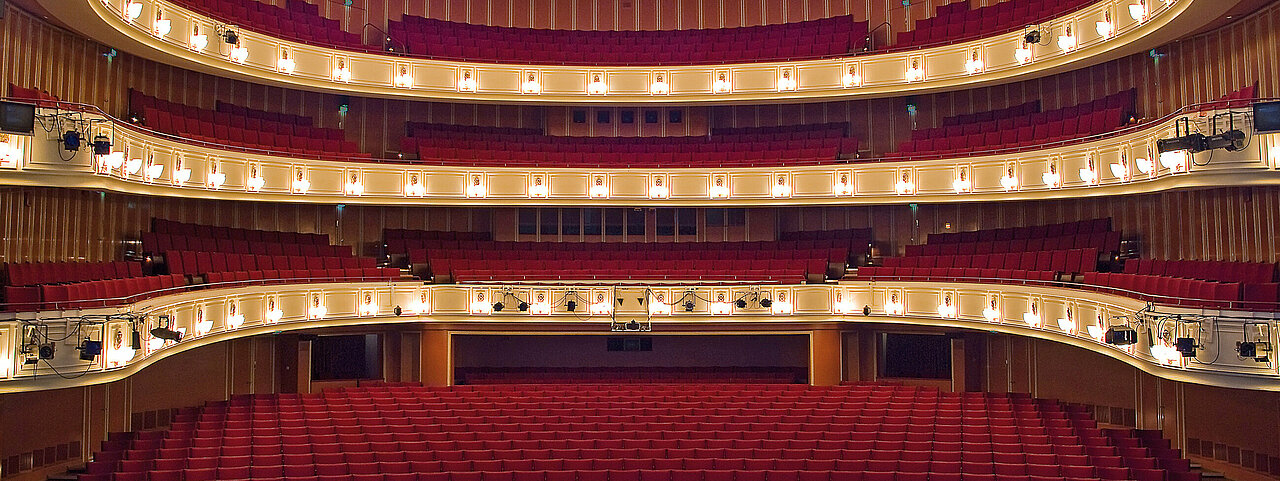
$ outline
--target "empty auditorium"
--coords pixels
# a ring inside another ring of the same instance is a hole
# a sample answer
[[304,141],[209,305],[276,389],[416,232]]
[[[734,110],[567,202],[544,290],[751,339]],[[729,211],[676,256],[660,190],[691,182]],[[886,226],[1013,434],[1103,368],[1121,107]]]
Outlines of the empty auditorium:
[[1280,481],[1280,0],[0,0],[0,481]]

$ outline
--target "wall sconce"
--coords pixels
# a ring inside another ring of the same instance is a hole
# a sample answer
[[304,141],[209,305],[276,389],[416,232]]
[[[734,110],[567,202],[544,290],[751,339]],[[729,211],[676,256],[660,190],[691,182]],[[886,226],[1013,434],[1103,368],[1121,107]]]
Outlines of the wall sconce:
[[469,178],[466,189],[466,196],[469,198],[483,198],[487,196],[487,183],[486,176],[481,173],[471,173],[466,177]]
[[985,64],[981,58],[981,48],[976,47],[971,50],[971,58],[965,61],[965,69],[970,75],[980,73],[984,68]]
[[1095,27],[1099,36],[1105,39],[1111,37],[1115,31],[1115,26],[1112,21],[1110,8],[1108,7],[1104,12],[1104,20],[1096,22]]
[[313,293],[309,296],[311,300],[308,309],[308,317],[311,319],[323,319],[327,313],[327,309],[324,302],[324,296],[320,293]]
[[1076,48],[1077,44],[1076,36],[1072,32],[1072,25],[1068,22],[1065,26],[1064,34],[1059,36],[1057,39],[1057,44],[1062,51],[1069,52]]
[[529,310],[532,315],[550,315],[552,311],[552,306],[550,300],[550,294],[544,290],[539,290],[534,292],[532,302],[529,307]]
[[475,77],[475,73],[473,69],[467,68],[463,68],[459,70],[459,79],[457,83],[457,89],[462,92],[476,92],[478,87],[477,81]]
[[163,11],[157,7],[152,30],[154,35],[158,37],[163,37],[170,33],[172,26],[172,21],[163,17]]
[[1141,23],[1147,20],[1149,13],[1145,0],[1138,0],[1128,5],[1128,10],[1132,19],[1140,23]]
[[199,52],[203,51],[208,45],[208,36],[200,32],[200,27],[198,23],[193,26],[193,32],[189,40],[188,45],[189,48],[194,51]]
[[651,199],[667,199],[670,193],[666,174],[652,174],[650,177],[650,186],[648,190],[648,197]]
[[891,290],[886,293],[887,300],[884,305],[884,310],[886,314],[899,316],[905,314],[905,305],[900,292],[896,290]]
[[412,88],[414,84],[414,78],[407,65],[399,65],[396,74],[393,78],[393,86],[397,88]]
[[1096,185],[1098,180],[1098,174],[1096,168],[1096,153],[1090,152],[1087,162],[1087,166],[1080,168],[1078,173],[1081,181],[1089,185]]
[[915,193],[916,187],[915,183],[911,179],[911,171],[907,169],[900,170],[900,179],[895,184],[895,191],[900,195],[910,195]]
[[311,183],[306,176],[306,169],[302,166],[295,166],[293,169],[293,178],[291,185],[293,193],[300,194],[308,193]]
[[999,297],[995,294],[988,295],[988,304],[983,311],[983,316],[986,321],[991,322],[998,322],[1002,314],[999,307]]
[[1075,334],[1076,322],[1074,318],[1074,310],[1072,304],[1068,304],[1065,308],[1065,317],[1059,318],[1057,322],[1059,328],[1063,331],[1070,334]]
[[1175,173],[1187,172],[1187,160],[1190,155],[1188,151],[1184,150],[1163,152],[1159,154],[1160,164],[1165,168]]
[[912,57],[910,60],[910,66],[906,69],[904,77],[907,82],[916,82],[922,80],[924,77],[923,60],[919,57]]
[[126,144],[122,153],[122,157],[126,159],[124,162],[123,169],[126,175],[137,175],[141,172],[142,167],[145,163],[142,157],[138,156],[129,156],[129,146]]
[[228,301],[227,306],[227,316],[225,321],[226,327],[229,330],[237,329],[243,325],[245,319],[240,310],[236,300],[233,299]]
[[[172,179],[173,183],[178,186],[182,186],[190,180],[191,174],[191,169],[187,167],[182,154],[175,154],[174,159],[174,165]],[[148,175],[149,179],[154,179],[158,177],[163,170],[163,164],[155,163],[152,158],[152,163],[148,168]]]
[[848,196],[853,195],[854,189],[851,171],[837,171],[834,175],[833,186],[833,190],[836,196]]
[[277,297],[274,295],[269,295],[265,297],[264,321],[271,324],[278,322],[282,319],[282,311],[277,302]]
[[779,69],[779,79],[777,82],[777,91],[795,91],[798,86],[794,73],[794,69],[790,67],[783,67]]
[[408,304],[408,313],[413,314],[428,314],[431,309],[431,304],[429,298],[430,290],[426,288],[420,288],[414,296],[412,301]]
[[1015,50],[1015,58],[1020,65],[1024,65],[1030,62],[1033,57],[1032,45],[1024,41],[1023,40],[1020,47]]
[[123,15],[123,19],[127,22],[132,22],[141,16],[143,6],[141,2],[136,0],[127,0],[122,11]]
[[843,87],[848,88],[856,87],[862,85],[862,77],[857,63],[851,63],[846,65],[845,72],[842,78],[842,83]]
[[213,320],[206,317],[204,306],[198,306],[195,310],[195,317],[192,322],[193,332],[195,336],[201,336],[211,331],[213,326]]
[[531,174],[528,192],[529,197],[534,198],[547,198],[549,191],[546,181],[545,174]]
[[[794,311],[794,306],[792,299],[787,290],[777,290],[768,306],[771,310],[772,314],[777,315],[791,315]],[[761,300],[762,308],[765,301],[771,300],[766,298]]]
[[708,193],[710,199],[727,199],[730,197],[731,193],[729,186],[729,182],[727,174],[721,173],[713,174],[710,181],[711,185],[709,186]]
[[[154,154],[148,154],[147,162],[142,171],[143,175],[145,181],[150,182],[160,177],[164,169],[164,165],[155,161]],[[177,178],[175,177],[173,182],[177,183]],[[175,161],[181,157],[175,156]]]
[[247,59],[248,53],[247,48],[238,43],[236,43],[230,50],[228,54],[228,58],[235,63],[243,64]]
[[843,289],[833,289],[832,311],[837,314],[854,314],[858,309],[854,303],[852,294],[848,293]]
[[1109,168],[1114,177],[1123,182],[1128,182],[1131,176],[1131,172],[1127,158],[1127,151],[1122,150],[1120,154],[1120,158],[1118,162],[1110,164]]
[[956,193],[967,193],[972,191],[972,182],[969,176],[969,168],[965,166],[959,166],[957,169],[954,181],[953,182],[953,188]]
[[603,199],[608,197],[610,192],[608,184],[608,177],[604,174],[591,174],[588,189],[588,197],[596,199]]
[[471,298],[474,300],[470,303],[469,310],[470,314],[491,314],[493,307],[486,299],[486,291],[482,289],[478,289],[473,291]]
[[792,194],[792,187],[789,181],[789,175],[786,173],[774,173],[774,182],[771,188],[771,195],[775,198],[789,198]]
[[1023,321],[1033,328],[1040,328],[1042,325],[1042,320],[1039,306],[1040,302],[1038,298],[1033,298],[1030,300],[1029,311],[1023,314]]
[[712,85],[712,93],[719,94],[731,92],[732,88],[730,80],[730,70],[717,70],[714,72],[715,78]]
[[265,180],[262,176],[258,163],[248,163],[248,174],[246,180],[246,190],[250,192],[259,192],[265,184]]
[[667,296],[666,292],[655,291],[651,291],[649,296],[647,309],[650,316],[659,316],[657,315],[667,316],[671,314],[671,305],[667,303]]
[[291,74],[295,71],[296,64],[295,60],[290,57],[290,52],[288,48],[282,48],[280,52],[280,57],[277,63],[277,68],[280,73]]
[[526,80],[521,84],[521,92],[525,94],[537,94],[541,92],[541,85],[538,79],[538,73],[535,71],[526,71],[524,76]]
[[410,197],[424,197],[426,192],[425,185],[422,181],[423,174],[415,171],[406,172],[406,178],[404,186],[404,195]]
[[23,163],[24,151],[21,140],[17,135],[7,134],[0,134],[0,168],[19,169]]
[[608,87],[604,79],[604,74],[600,72],[594,72],[590,74],[590,80],[587,86],[587,93],[590,95],[603,95],[607,93]]
[[652,79],[649,89],[650,94],[655,95],[666,95],[670,93],[670,86],[666,80],[667,76],[666,72],[654,72],[650,74]]
[[1062,179],[1057,167],[1057,161],[1050,161],[1048,171],[1042,174],[1042,180],[1045,185],[1051,188],[1057,188],[1061,187]]
[[608,315],[613,312],[613,300],[605,291],[601,290],[599,291],[595,291],[592,295],[590,307],[590,313],[593,315]]
[[362,172],[357,169],[349,169],[346,174],[346,181],[344,185],[344,193],[349,196],[359,196],[363,194],[364,190],[362,179]]
[[219,171],[219,163],[213,159],[209,160],[210,171],[206,178],[206,186],[211,189],[216,190],[220,188],[224,183],[226,179],[225,173]]
[[358,306],[358,312],[360,317],[371,317],[376,315],[379,310],[373,291],[362,291],[360,294],[360,302]]
[[731,315],[733,308],[733,304],[729,301],[727,292],[721,291],[717,291],[714,295],[714,299],[709,304],[709,313],[713,315]]
[[338,82],[349,83],[351,79],[351,72],[347,65],[346,58],[335,58],[335,66],[332,72],[331,76],[333,80]]
[[957,307],[954,302],[954,293],[947,291],[942,294],[942,301],[938,307],[938,313],[940,317],[950,319],[956,318],[958,314]]

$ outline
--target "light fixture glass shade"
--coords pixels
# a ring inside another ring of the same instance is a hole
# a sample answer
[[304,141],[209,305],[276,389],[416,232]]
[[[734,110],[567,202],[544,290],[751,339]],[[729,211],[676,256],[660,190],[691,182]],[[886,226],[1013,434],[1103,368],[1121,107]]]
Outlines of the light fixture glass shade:
[[601,95],[606,94],[608,90],[608,85],[603,81],[598,79],[589,83],[587,89],[588,94],[597,95]]
[[1102,342],[1105,337],[1106,329],[1098,325],[1089,325],[1086,329],[1090,337],[1100,342]]
[[171,20],[163,18],[158,18],[153,25],[153,33],[157,36],[162,37],[170,33],[172,26]]
[[229,53],[229,59],[237,63],[243,63],[247,60],[248,52],[246,47],[240,46],[236,46],[231,49]]
[[907,180],[899,180],[895,185],[895,190],[898,194],[903,195],[907,195],[915,193],[915,183]]
[[295,192],[300,193],[305,193],[308,191],[311,184],[309,180],[303,179],[297,179],[292,182],[292,187]]
[[226,174],[219,172],[214,172],[209,174],[208,179],[208,185],[212,188],[217,189],[221,187],[224,183],[226,178]]
[[1074,320],[1069,318],[1059,318],[1057,322],[1058,326],[1062,331],[1070,333],[1074,332],[1076,328],[1076,324]]
[[1108,38],[1112,36],[1114,32],[1114,23],[1109,21],[1097,21],[1095,27],[1097,32],[1100,36],[1104,38]]
[[1134,160],[1138,171],[1144,174],[1150,174],[1154,170],[1154,166],[1151,160],[1146,158],[1139,158]]
[[1188,152],[1184,150],[1164,152],[1159,154],[1160,158],[1160,164],[1165,168],[1177,172],[1182,172],[1186,171]]
[[1023,46],[1015,50],[1015,58],[1019,64],[1025,64],[1031,61],[1032,57],[1032,51],[1029,45],[1023,45]]
[[540,83],[537,80],[531,79],[526,81],[522,85],[522,92],[528,94],[535,94],[540,93],[541,89]]
[[130,22],[140,17],[143,7],[141,2],[134,0],[130,0],[125,4],[124,15],[125,20]]
[[355,182],[347,182],[344,187],[344,191],[347,195],[354,196],[358,196],[362,195],[364,191],[364,187],[362,182],[357,181]]
[[[187,168],[179,169],[174,171],[173,180],[179,185],[185,184],[190,180],[191,170]],[[149,168],[152,169],[156,169],[154,173],[149,177],[154,178],[159,177],[159,172],[163,169],[163,165],[159,164],[155,164]]]
[[125,172],[129,175],[136,175],[140,172],[144,162],[142,158],[131,158],[126,161],[124,166]]
[[1126,181],[1130,179],[1130,173],[1128,163],[1112,163],[1109,167],[1114,177],[1121,180]]
[[278,68],[281,73],[291,74],[295,71],[296,63],[294,59],[286,57],[282,57],[282,58],[278,60]]
[[1055,172],[1046,172],[1042,174],[1042,180],[1045,185],[1052,188],[1056,188],[1061,186],[1061,175]]
[[1079,168],[1079,176],[1080,180],[1086,183],[1091,185],[1096,183],[1097,179],[1097,174],[1094,170],[1087,168]]
[[235,314],[237,315],[229,315],[226,319],[226,325],[227,329],[237,329],[243,325],[245,319],[243,315]]
[[1146,20],[1148,15],[1148,10],[1144,1],[1138,1],[1128,5],[1128,10],[1130,15],[1133,20],[1141,22]]
[[261,190],[265,183],[265,179],[261,177],[249,177],[246,181],[246,189],[252,192],[256,192]]
[[670,93],[670,85],[663,81],[654,81],[650,86],[649,93],[656,95],[664,95]]
[[984,61],[977,59],[968,59],[965,64],[966,71],[971,74],[975,74],[981,72],[984,67]]
[[1057,40],[1057,44],[1061,50],[1066,51],[1071,51],[1076,47],[1077,43],[1076,37],[1073,35],[1060,35]]
[[983,310],[983,318],[989,322],[995,322],[999,320],[1001,315],[1000,310],[989,306]]
[[351,73],[349,69],[345,67],[338,67],[333,70],[332,74],[332,78],[336,81],[345,83],[350,82],[351,78]]

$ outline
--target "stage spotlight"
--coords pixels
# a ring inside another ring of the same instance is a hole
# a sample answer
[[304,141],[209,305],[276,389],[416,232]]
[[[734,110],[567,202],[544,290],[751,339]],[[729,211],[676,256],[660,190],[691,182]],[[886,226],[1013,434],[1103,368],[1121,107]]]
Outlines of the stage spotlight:
[[1137,343],[1137,333],[1133,328],[1121,326],[1120,327],[1114,326],[1108,329],[1104,335],[1104,343],[1120,346],[1125,346],[1132,345]]
[[228,27],[223,33],[222,37],[225,43],[228,44],[234,45],[239,42],[238,33]]
[[109,137],[102,135],[98,135],[93,138],[92,146],[94,155],[104,156],[111,154],[111,143]]
[[1039,44],[1042,38],[1042,34],[1038,28],[1028,32],[1024,35],[1024,39],[1025,43],[1030,44]]
[[46,343],[38,346],[38,355],[39,359],[45,359],[43,360],[53,359],[55,352],[56,348],[55,344],[51,343]]
[[1271,350],[1270,343],[1263,341],[1245,341],[1236,343],[1236,348],[1238,355],[1242,358],[1251,358],[1258,362],[1267,362],[1269,358],[1268,354]]
[[759,301],[760,306],[764,308],[769,308],[773,305],[771,299],[765,298],[764,298]]
[[102,351],[102,342],[86,339],[75,349],[80,350],[79,359],[85,361],[93,361]]
[[1186,337],[1175,338],[1175,349],[1184,357],[1195,357],[1198,346],[1193,338]]
[[78,151],[81,146],[81,137],[79,133],[73,130],[69,130],[64,133],[62,137],[63,149],[67,151]]
[[403,311],[401,307],[402,306],[396,305],[393,309],[393,314],[396,316],[401,316]]
[[155,328],[150,331],[151,335],[156,338],[167,341],[179,342],[183,336],[184,333],[171,329],[171,318],[167,315],[160,315],[157,320],[158,327]]
[[640,324],[635,320],[631,320],[625,324],[625,329],[629,331],[640,331]]
[[137,351],[142,349],[142,345],[140,333],[135,326],[131,331],[130,348]]
[[872,310],[870,306],[869,305],[865,305],[862,310],[863,316],[867,316],[871,315]]
[[529,304],[526,302],[522,301],[518,303],[517,307],[518,311],[523,312],[527,311],[529,308]]
[[1199,133],[1194,133],[1184,136],[1157,140],[1157,149],[1158,153],[1162,153],[1181,151],[1186,151],[1190,153],[1194,153],[1206,150],[1206,136]]
[[747,302],[743,299],[738,299],[735,303],[736,307],[739,309],[745,309],[747,305]]
[[570,300],[566,302],[565,307],[568,312],[573,312],[577,309],[577,305],[576,301]]
[[502,302],[495,302],[492,307],[494,312],[499,312],[503,310],[505,306]]
[[1222,149],[1233,152],[1243,150],[1246,145],[1246,135],[1240,130],[1231,130],[1205,138],[1204,143],[1205,150]]
[[683,305],[684,310],[687,312],[692,312],[694,309],[695,305],[693,301],[685,301]]

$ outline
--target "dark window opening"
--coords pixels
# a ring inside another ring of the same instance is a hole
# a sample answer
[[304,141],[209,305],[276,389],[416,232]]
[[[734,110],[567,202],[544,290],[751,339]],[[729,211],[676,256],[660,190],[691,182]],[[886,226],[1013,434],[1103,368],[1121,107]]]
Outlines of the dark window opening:
[[614,236],[621,236],[624,232],[625,210],[618,208],[606,209],[605,218],[605,235]]
[[377,334],[359,335],[320,336],[311,342],[311,375],[313,380],[333,380],[376,379],[381,377],[379,340]]
[[581,210],[576,208],[567,208],[562,210],[561,229],[561,234],[568,236],[576,236],[581,234]]
[[951,379],[951,350],[950,339],[944,335],[883,333],[881,338],[882,364],[880,368],[884,377],[899,378]]
[[580,124],[586,122],[586,110],[573,110],[571,116],[572,114],[572,122]]
[[656,110],[645,110],[643,116],[644,114],[644,123],[649,124],[654,124],[658,123],[659,117],[659,112]]
[[633,338],[609,337],[607,340],[607,351],[612,352],[632,352],[653,351],[652,338],[645,337],[641,338]]
[[696,209],[688,208],[680,208],[677,213],[678,234],[682,236],[693,236],[697,235],[697,213]]
[[643,238],[645,235],[645,212],[641,209],[632,209],[627,214],[627,225],[626,234],[629,236],[635,236]]
[[537,224],[537,210],[534,208],[520,208],[518,214],[518,234],[523,235],[532,235],[536,234]]
[[602,111],[597,111],[597,124],[609,124],[611,121],[611,115],[610,111],[604,110],[600,110]]
[[677,124],[682,123],[683,119],[683,111],[678,109],[673,109],[668,111],[668,123]]

